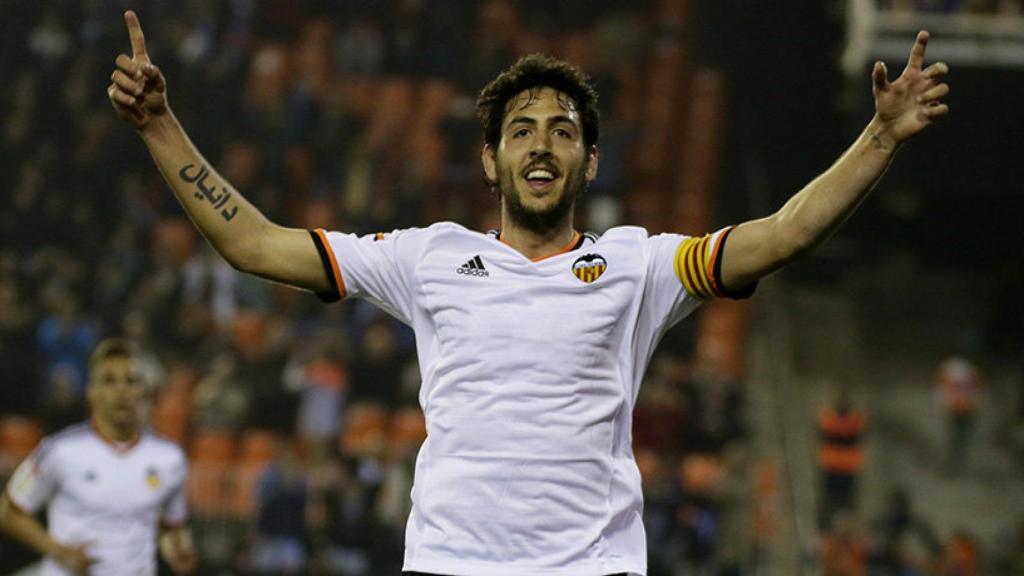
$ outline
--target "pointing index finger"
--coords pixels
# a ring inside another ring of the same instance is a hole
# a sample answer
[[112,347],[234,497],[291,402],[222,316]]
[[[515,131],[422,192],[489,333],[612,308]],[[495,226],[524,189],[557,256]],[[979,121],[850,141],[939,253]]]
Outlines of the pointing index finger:
[[137,16],[133,10],[127,10],[124,15],[131,42],[133,54],[133,59],[145,62],[149,62],[144,35]]
[[911,51],[908,61],[908,68],[912,68],[921,69],[924,61],[925,50],[930,36],[928,31],[923,30],[918,33],[914,46]]

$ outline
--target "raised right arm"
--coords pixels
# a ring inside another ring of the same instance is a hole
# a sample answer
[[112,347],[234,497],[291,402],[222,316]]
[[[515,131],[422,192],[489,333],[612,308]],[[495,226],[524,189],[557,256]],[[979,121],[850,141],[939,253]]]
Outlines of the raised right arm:
[[158,68],[149,60],[141,27],[134,11],[126,11],[125,18],[132,46],[132,56],[119,55],[107,91],[109,99],[120,117],[134,127],[148,148],[158,168],[179,202],[198,229],[223,258],[236,269],[282,283],[320,293],[331,292],[332,286],[315,243],[307,230],[279,226],[271,222],[219,174],[194,146],[168,105],[165,79]]

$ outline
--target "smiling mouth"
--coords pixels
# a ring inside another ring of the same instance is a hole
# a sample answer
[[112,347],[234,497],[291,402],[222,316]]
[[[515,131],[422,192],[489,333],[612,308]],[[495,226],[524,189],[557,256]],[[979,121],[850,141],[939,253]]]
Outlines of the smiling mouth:
[[524,174],[524,178],[531,189],[538,191],[543,191],[552,187],[559,177],[558,173],[554,169],[546,167],[534,167],[528,169]]

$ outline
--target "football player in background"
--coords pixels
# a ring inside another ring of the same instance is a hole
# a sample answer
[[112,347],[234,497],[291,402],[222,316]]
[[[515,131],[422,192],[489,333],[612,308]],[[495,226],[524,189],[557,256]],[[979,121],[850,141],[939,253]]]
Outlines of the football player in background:
[[[130,342],[119,339],[102,340],[91,356],[87,397],[91,420],[70,427],[44,439],[32,454],[15,470],[0,500],[0,528],[44,556],[40,574],[46,576],[77,574],[120,576],[156,575],[156,549],[177,574],[192,573],[196,561],[187,520],[185,489],[187,463],[184,453],[177,445],[143,429],[142,422],[146,390],[138,363],[138,353]],[[46,508],[48,530],[35,517],[36,513]]]

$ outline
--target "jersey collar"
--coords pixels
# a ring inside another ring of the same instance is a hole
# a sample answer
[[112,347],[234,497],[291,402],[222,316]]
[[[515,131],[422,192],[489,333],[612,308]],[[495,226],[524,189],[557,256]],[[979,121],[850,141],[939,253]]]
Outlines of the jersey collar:
[[123,442],[117,441],[104,434],[97,424],[94,418],[89,421],[90,427],[97,437],[110,446],[112,449],[120,454],[126,453],[137,445],[141,438],[141,434],[138,430],[130,440]]
[[[574,230],[571,240],[564,246],[555,252],[534,258],[529,259],[533,262],[538,262],[576,249],[583,245],[584,237],[578,231]],[[505,245],[511,247],[511,245],[502,238],[500,230],[498,231],[493,231],[496,238]]]

